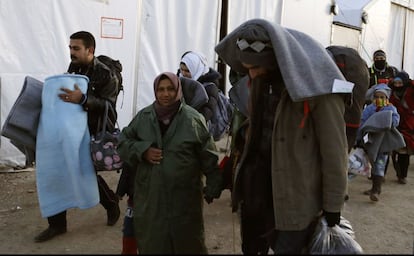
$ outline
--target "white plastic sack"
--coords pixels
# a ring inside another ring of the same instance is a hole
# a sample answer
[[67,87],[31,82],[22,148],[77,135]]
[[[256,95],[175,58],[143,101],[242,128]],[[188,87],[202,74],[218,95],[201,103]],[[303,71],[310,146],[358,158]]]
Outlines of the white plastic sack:
[[348,159],[348,173],[350,173],[369,177],[371,174],[371,164],[366,153],[363,148],[357,148],[353,149],[350,153]]
[[350,254],[363,254],[363,250],[360,245],[356,242],[354,232],[350,222],[341,216],[340,224],[332,227],[328,227],[327,223],[324,217],[321,217],[318,223],[314,233],[312,237],[311,242],[309,246],[309,254],[343,254],[341,255]]

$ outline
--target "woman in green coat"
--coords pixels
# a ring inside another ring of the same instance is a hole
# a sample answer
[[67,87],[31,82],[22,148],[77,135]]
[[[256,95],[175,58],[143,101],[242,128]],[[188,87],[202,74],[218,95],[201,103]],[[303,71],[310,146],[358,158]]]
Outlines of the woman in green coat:
[[[203,208],[203,193],[205,200],[210,204],[214,198],[219,198],[222,188],[222,180],[218,165],[218,156],[214,142],[206,126],[205,120],[198,112],[181,101],[182,95],[180,80],[176,75],[170,72],[163,72],[154,79],[154,91],[156,100],[150,105],[138,112],[129,125],[122,130],[119,147],[120,154],[123,160],[135,168],[136,172],[134,186],[134,228],[138,249],[141,254],[179,254],[183,253],[200,254],[207,253],[204,239]],[[203,174],[207,179],[204,187]]]

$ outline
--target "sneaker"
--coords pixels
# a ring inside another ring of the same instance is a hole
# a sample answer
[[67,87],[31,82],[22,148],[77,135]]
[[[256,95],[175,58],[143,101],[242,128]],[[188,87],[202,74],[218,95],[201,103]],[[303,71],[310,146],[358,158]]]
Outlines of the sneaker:
[[118,203],[115,204],[107,210],[107,224],[108,226],[112,226],[115,225],[118,220],[120,216],[120,209]]
[[67,231],[66,227],[60,228],[48,227],[48,228],[36,236],[34,239],[35,242],[43,242],[49,240],[58,235],[66,233]]

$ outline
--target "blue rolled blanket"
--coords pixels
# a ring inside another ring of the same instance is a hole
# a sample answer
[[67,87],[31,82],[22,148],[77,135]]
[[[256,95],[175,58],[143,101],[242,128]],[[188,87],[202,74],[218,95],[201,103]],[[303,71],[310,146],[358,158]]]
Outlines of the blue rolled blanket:
[[99,203],[99,194],[96,175],[91,158],[89,145],[90,137],[87,121],[87,112],[84,111],[81,105],[62,101],[57,95],[64,92],[59,89],[65,87],[73,90],[75,82],[84,94],[86,93],[89,79],[86,76],[69,74],[46,77],[44,84],[42,94],[42,106],[37,133],[36,150],[36,178],[39,203],[42,217],[48,217],[54,215],[70,208],[77,208],[84,209],[92,207]]

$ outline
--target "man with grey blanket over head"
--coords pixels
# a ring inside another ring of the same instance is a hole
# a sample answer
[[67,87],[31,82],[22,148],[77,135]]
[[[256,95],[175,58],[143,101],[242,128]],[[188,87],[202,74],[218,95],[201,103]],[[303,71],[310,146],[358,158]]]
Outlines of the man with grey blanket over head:
[[239,210],[241,218],[242,252],[248,254],[267,254],[270,248],[277,254],[294,254],[307,253],[307,245],[319,217],[323,216],[331,227],[339,223],[347,185],[347,143],[344,116],[346,98],[352,90],[352,84],[346,82],[340,71],[323,46],[307,35],[295,30],[288,29],[261,19],[253,19],[242,24],[220,41],[215,50],[221,59],[235,71],[249,75],[249,127],[246,132],[244,148],[236,168],[232,194],[233,211]]

